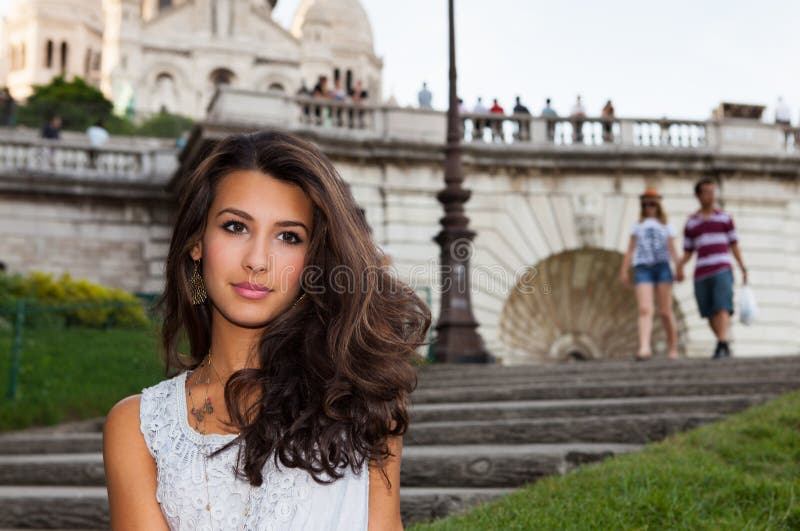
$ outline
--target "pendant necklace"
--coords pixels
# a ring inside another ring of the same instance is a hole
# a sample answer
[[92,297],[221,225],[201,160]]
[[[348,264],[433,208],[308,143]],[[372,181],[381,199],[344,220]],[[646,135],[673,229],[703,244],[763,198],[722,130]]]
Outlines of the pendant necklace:
[[[195,428],[205,439],[206,435],[206,416],[213,414],[214,408],[208,395],[210,386],[210,371],[213,370],[224,389],[225,385],[216,369],[211,362],[211,351],[209,350],[206,364],[201,363],[199,368],[206,367],[206,378],[205,382],[206,388],[205,398],[201,408],[195,407],[192,388],[202,383],[200,377],[199,370],[193,386],[191,380],[188,392],[191,404],[191,413],[195,420]],[[211,510],[208,475],[208,447],[204,439],[200,449],[203,456],[203,469],[207,503],[205,508],[209,516],[209,523],[211,523]],[[254,485],[250,484],[249,487],[247,500],[244,507],[241,530],[243,530],[250,512],[250,504]]]

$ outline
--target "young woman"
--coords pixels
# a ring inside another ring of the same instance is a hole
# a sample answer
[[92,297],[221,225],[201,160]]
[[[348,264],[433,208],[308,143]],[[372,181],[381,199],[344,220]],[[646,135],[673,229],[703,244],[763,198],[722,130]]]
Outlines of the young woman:
[[620,275],[622,284],[626,287],[630,286],[628,271],[632,262],[635,270],[635,283],[639,314],[638,315],[639,343],[636,359],[640,361],[650,359],[652,355],[650,344],[651,340],[654,306],[654,297],[657,302],[658,308],[668,339],[668,355],[670,359],[678,359],[676,322],[672,311],[672,283],[673,279],[670,263],[670,258],[677,264],[679,259],[674,242],[675,230],[667,221],[667,217],[661,204],[661,197],[655,190],[649,189],[639,197],[641,208],[639,221],[632,227],[629,246],[622,263]]
[[[402,529],[399,507],[401,437],[408,425],[408,398],[417,382],[412,361],[430,325],[430,311],[416,295],[380,265],[381,256],[347,187],[327,158],[308,143],[286,134],[264,132],[224,138],[188,179],[179,193],[179,205],[166,266],[166,285],[158,306],[163,315],[162,340],[167,376],[176,369],[178,374],[119,402],[109,411],[104,432],[104,455],[112,529],[307,530]],[[177,352],[188,341],[188,355]]]

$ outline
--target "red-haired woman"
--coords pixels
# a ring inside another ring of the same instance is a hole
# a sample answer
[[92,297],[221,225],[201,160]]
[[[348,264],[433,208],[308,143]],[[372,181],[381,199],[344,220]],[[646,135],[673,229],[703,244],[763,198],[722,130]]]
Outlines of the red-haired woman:
[[[423,302],[386,270],[352,195],[328,159],[312,145],[287,134],[265,132],[228,137],[220,142],[182,186],[166,267],[166,285],[158,306],[163,315],[162,342],[168,379],[119,402],[109,413],[104,432],[104,455],[112,529],[297,530],[402,529],[399,506],[401,437],[408,425],[408,399],[417,381],[412,362],[430,324],[430,312]],[[188,341],[188,355],[177,350]]]

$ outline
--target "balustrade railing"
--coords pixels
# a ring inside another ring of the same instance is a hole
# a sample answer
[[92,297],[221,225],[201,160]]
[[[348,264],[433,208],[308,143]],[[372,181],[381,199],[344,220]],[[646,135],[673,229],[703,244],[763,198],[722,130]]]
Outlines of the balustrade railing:
[[365,103],[336,100],[326,98],[298,97],[294,99],[297,106],[298,122],[304,125],[320,126],[337,129],[366,130],[374,129],[375,123],[375,107]]
[[708,146],[707,123],[699,121],[682,121],[663,119],[652,120],[638,119],[550,117],[535,117],[528,115],[510,115],[471,113],[462,113],[463,140],[470,142],[505,143],[528,143],[562,145],[585,145],[589,146],[612,145],[624,145],[648,147],[699,148]]
[[0,138],[0,174],[39,173],[79,179],[116,180],[121,181],[145,181],[161,176],[167,177],[176,164],[175,150],[164,149],[111,147],[92,147],[88,143],[32,138]]
[[[463,140],[469,144],[530,145],[539,148],[582,147],[642,149],[746,151],[751,153],[785,151],[799,154],[796,130],[785,133],[778,126],[754,120],[741,121],[711,120],[706,121],[638,118],[533,116],[529,114],[500,114],[467,112],[460,115]],[[209,108],[209,120],[263,126],[276,126],[298,131],[310,128],[352,134],[356,139],[369,138],[428,143],[443,143],[446,135],[446,113],[439,111],[310,97],[296,97],[225,88],[216,94]]]

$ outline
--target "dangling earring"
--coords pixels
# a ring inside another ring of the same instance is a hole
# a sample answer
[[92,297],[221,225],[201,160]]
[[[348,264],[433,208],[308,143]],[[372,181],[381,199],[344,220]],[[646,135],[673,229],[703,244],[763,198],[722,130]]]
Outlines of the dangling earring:
[[297,306],[297,305],[306,295],[304,292],[295,302],[292,307],[293,308]]
[[207,299],[207,294],[202,277],[199,273],[199,265],[200,261],[196,259],[195,264],[194,271],[189,281],[191,294],[191,301],[193,305],[198,305],[203,303]]

